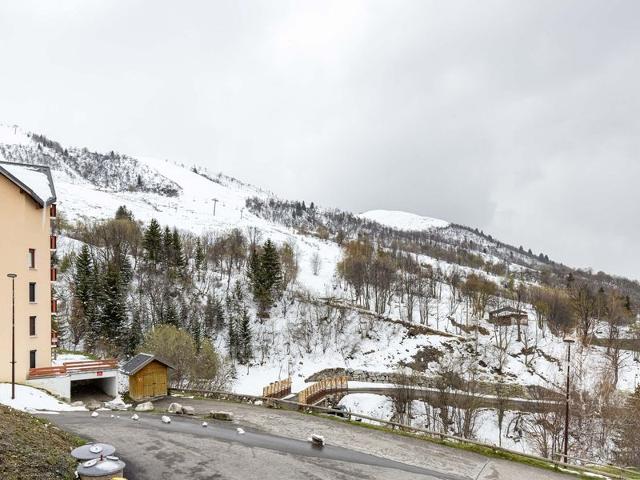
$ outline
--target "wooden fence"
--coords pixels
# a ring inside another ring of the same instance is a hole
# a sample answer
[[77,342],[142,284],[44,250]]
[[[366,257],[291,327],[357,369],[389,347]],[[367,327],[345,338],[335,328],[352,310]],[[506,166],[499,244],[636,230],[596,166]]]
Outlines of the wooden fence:
[[270,398],[282,398],[290,394],[291,394],[292,381],[291,377],[284,380],[280,380],[271,383],[267,386],[263,387],[263,397]]
[[119,366],[116,359],[112,359],[105,360],[65,362],[62,365],[58,366],[35,368],[30,369],[28,377],[30,379],[46,377],[59,376],[70,374],[115,369]]
[[[446,441],[450,444],[469,445],[485,448],[494,454],[507,454],[526,459],[531,459],[543,463],[556,470],[586,476],[595,476],[607,479],[637,479],[637,472],[612,465],[604,465],[595,461],[583,460],[579,463],[587,463],[588,465],[572,463],[565,463],[563,459],[558,459],[558,454],[553,458],[542,457],[485,443],[448,434],[356,413],[348,412],[349,419],[354,418],[376,423],[392,430],[412,433],[417,435],[431,438],[442,441]],[[256,400],[271,400],[265,404],[271,407],[285,408],[293,410],[299,410],[309,413],[320,413],[345,414],[343,410],[317,406],[281,399],[268,399],[264,397],[221,391],[190,389],[179,389],[174,388],[170,390],[200,395],[206,398],[211,398],[229,401],[235,401],[246,404],[255,405]],[[572,461],[572,456],[567,458]]]
[[328,394],[348,391],[348,376],[336,376],[323,379],[311,385],[298,393],[298,401],[302,404],[312,404]]

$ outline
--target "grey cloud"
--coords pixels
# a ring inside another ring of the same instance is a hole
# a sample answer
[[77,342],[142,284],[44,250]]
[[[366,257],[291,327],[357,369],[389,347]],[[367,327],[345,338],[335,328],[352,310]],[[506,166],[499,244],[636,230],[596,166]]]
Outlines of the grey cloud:
[[533,248],[565,262],[640,278],[640,260],[634,254],[640,230],[638,219],[640,68],[636,53],[640,51],[639,4],[634,1],[469,1],[201,2],[5,2],[0,9],[0,120],[15,122],[68,143],[198,163],[266,187],[281,195],[359,211],[376,208],[402,209],[479,227],[515,244]]

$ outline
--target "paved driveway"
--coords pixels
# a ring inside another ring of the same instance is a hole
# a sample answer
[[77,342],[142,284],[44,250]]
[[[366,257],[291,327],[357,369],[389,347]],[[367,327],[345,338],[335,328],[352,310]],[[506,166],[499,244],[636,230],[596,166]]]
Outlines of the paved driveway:
[[[563,475],[505,461],[490,459],[474,454],[388,433],[346,425],[336,421],[291,412],[209,400],[176,399],[184,404],[194,406],[199,414],[214,409],[232,411],[236,419],[233,423],[210,421],[207,429],[201,426],[202,419],[173,415],[171,424],[164,425],[157,414],[143,414],[138,422],[130,420],[131,412],[102,412],[94,419],[86,412],[68,412],[48,418],[64,428],[87,438],[114,444],[118,453],[127,463],[126,475],[129,480],[192,479],[276,479],[280,478],[321,480],[328,479],[380,479],[497,480],[519,478],[547,480],[570,478]],[[328,444],[322,449],[313,448],[306,438],[312,433],[324,434]],[[156,403],[159,408],[168,406],[168,400]],[[238,426],[245,430],[244,435],[237,432]]]

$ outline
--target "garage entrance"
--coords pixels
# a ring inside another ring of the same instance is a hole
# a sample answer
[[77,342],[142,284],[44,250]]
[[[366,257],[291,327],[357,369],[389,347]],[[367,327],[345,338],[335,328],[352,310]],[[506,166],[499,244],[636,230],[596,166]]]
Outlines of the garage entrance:
[[115,395],[114,391],[116,383],[116,377],[111,377],[109,378],[101,378],[74,380],[71,380],[70,385],[70,399],[72,402],[77,401],[82,401],[86,403],[91,399],[101,402],[109,401],[114,399]]

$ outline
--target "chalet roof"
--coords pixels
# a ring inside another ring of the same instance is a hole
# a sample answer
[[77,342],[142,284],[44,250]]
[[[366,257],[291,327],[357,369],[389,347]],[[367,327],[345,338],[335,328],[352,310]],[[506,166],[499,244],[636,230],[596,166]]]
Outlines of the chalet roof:
[[56,195],[53,181],[50,170],[48,166],[17,163],[0,161],[0,175],[4,176],[29,195],[36,203],[42,207],[48,206],[56,201]]
[[174,369],[172,365],[154,355],[149,354],[145,353],[139,353],[133,357],[126,363],[122,366],[121,371],[127,375],[134,375],[143,368],[150,363],[155,360],[169,368]]
[[489,312],[490,318],[500,316],[528,316],[526,312],[509,306],[506,306]]

